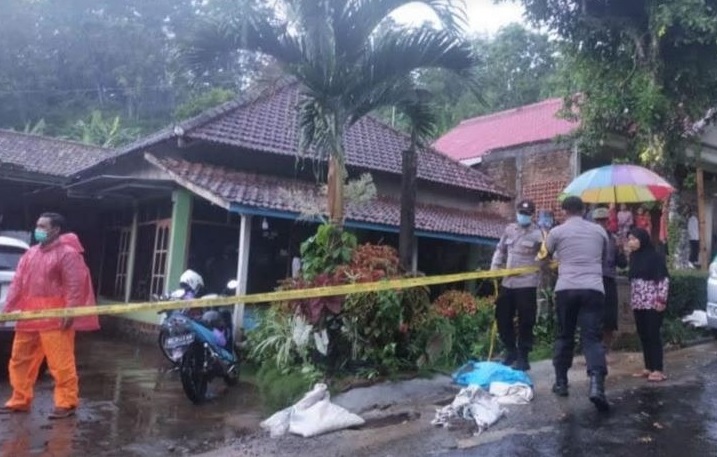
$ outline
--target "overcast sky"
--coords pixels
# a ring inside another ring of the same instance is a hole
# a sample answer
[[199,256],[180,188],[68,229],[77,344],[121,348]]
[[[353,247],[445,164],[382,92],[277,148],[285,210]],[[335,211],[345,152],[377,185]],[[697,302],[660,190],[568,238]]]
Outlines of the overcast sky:
[[[470,32],[484,34],[493,34],[501,27],[514,22],[523,22],[522,16],[524,11],[522,5],[514,2],[503,2],[496,5],[493,0],[465,0],[469,22]],[[396,16],[397,20],[413,23],[420,23],[427,19],[430,19],[432,14],[428,8],[422,5],[417,4],[413,5],[408,5],[396,12]]]

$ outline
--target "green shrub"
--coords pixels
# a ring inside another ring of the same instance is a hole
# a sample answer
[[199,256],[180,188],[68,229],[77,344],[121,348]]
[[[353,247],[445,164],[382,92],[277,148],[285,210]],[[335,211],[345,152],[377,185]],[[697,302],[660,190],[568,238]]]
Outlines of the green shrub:
[[681,317],[690,313],[695,310],[705,310],[707,297],[707,280],[708,276],[705,272],[684,270],[686,271],[675,271],[671,272],[669,294],[667,312],[666,318]]
[[299,371],[292,371],[288,372],[281,370],[272,364],[268,363],[263,365],[257,373],[256,377],[263,403],[266,408],[271,411],[276,411],[287,407],[293,404],[312,388],[314,381],[311,376]]

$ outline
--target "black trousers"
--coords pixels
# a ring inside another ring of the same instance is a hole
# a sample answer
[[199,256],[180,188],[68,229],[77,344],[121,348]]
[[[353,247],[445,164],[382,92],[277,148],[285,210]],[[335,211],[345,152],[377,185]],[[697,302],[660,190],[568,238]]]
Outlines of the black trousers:
[[583,351],[586,359],[588,375],[607,375],[607,366],[605,356],[605,348],[602,341],[604,308],[605,296],[598,291],[585,289],[560,291],[556,293],[556,304],[557,332],[554,350],[553,364],[558,372],[567,372],[572,366],[574,352],[576,327],[580,325]]
[[697,264],[699,261],[699,240],[689,240],[690,248],[689,261],[694,264]]
[[645,368],[650,371],[663,371],[663,347],[661,335],[661,330],[663,319],[663,313],[655,310],[634,310],[634,316],[639,337],[642,345]]
[[526,288],[508,288],[502,287],[496,302],[496,319],[499,336],[507,351],[516,351],[516,334],[514,324],[514,319],[517,313],[518,319],[518,331],[517,350],[526,353],[532,350],[534,341],[533,328],[536,322],[537,306],[537,291],[536,287]]

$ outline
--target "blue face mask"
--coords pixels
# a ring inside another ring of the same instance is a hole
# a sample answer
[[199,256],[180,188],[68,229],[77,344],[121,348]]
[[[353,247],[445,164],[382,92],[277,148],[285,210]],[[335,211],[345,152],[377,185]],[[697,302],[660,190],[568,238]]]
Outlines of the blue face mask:
[[48,237],[48,233],[44,230],[35,228],[34,233],[34,237],[36,241],[40,243],[44,243],[47,239]]
[[517,223],[521,226],[526,226],[530,225],[532,221],[532,217],[529,215],[522,214],[517,212],[516,217]]

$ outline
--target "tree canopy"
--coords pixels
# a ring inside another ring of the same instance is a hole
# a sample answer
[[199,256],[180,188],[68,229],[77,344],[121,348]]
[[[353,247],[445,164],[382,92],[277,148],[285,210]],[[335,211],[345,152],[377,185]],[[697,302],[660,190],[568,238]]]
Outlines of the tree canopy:
[[629,140],[630,159],[669,169],[681,160],[691,123],[702,118],[717,100],[717,0],[634,0],[630,1],[604,0],[522,0],[530,20],[536,25],[548,28],[559,38],[574,85],[565,87],[582,92],[580,97],[572,97],[575,93],[565,93],[568,104],[579,108],[583,149],[593,152],[613,133]]

